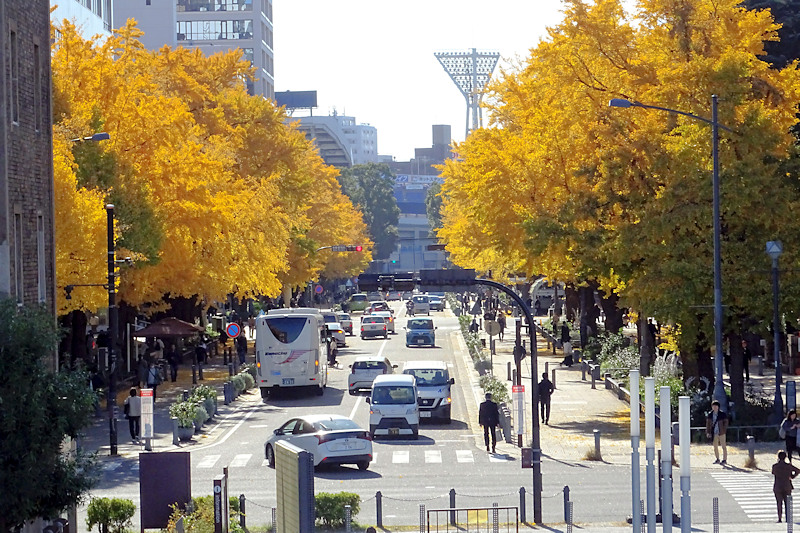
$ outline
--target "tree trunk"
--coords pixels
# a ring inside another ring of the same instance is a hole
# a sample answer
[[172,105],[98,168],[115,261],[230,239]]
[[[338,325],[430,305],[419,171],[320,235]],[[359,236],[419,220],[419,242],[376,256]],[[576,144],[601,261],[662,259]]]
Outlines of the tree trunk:
[[641,310],[637,323],[637,330],[640,341],[640,370],[642,376],[649,376],[651,367],[654,361],[655,353],[655,344],[648,330],[647,317]]
[[731,386],[731,400],[739,407],[743,406],[745,401],[744,386],[744,355],[741,343],[742,338],[737,331],[728,335],[730,354],[731,360],[729,369],[729,373]]
[[606,292],[601,290],[600,292],[602,309],[605,315],[605,331],[611,333],[619,333],[623,327],[623,310],[618,307],[619,297],[616,293],[612,292],[606,294]]
[[572,323],[579,314],[581,303],[579,290],[575,289],[574,285],[570,284],[565,284],[565,291],[563,315],[564,319],[571,323]]
[[587,286],[583,286],[579,288],[580,314],[580,335],[581,347],[586,346],[589,336],[596,336],[597,328],[594,298],[594,293],[597,283],[591,283]]

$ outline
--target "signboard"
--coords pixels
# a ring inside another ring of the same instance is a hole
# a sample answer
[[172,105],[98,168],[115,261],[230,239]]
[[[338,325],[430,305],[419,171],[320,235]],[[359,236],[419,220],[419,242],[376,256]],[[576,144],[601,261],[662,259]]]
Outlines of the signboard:
[[143,439],[150,439],[154,438],[153,417],[153,407],[154,401],[152,389],[141,389],[141,408],[140,431],[140,437]]
[[533,459],[532,448],[522,448],[522,457],[521,464],[522,468],[533,468]]
[[240,335],[241,331],[241,327],[236,323],[229,323],[226,328],[226,332],[229,338],[235,339]]
[[153,529],[162,530],[166,529],[173,511],[173,504],[183,509],[191,500],[191,452],[174,451],[172,452],[161,452],[143,453],[138,456],[139,466],[139,488],[140,502],[139,509],[141,530]]
[[525,419],[524,396],[524,385],[514,385],[512,388],[512,401],[516,409],[515,423],[517,435],[524,435]]
[[484,320],[484,329],[490,336],[494,336],[499,334],[501,329],[499,323],[493,320]]
[[227,475],[223,474],[214,478],[213,483],[214,522],[214,533],[228,533],[229,514],[227,492]]
[[315,284],[314,290],[316,294],[322,294],[324,291],[324,289],[322,285],[318,284],[316,286]]

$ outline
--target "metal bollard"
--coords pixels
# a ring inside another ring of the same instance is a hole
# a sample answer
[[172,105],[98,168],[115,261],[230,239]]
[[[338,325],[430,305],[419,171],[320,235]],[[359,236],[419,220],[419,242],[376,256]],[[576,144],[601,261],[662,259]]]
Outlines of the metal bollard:
[[246,524],[246,499],[244,494],[240,494],[239,499],[239,519],[241,528],[245,531],[247,531]]
[[201,363],[198,368],[198,379],[201,381],[205,380],[204,379],[203,371],[203,367],[202,363]]
[[549,362],[545,362],[545,366],[544,371],[545,374],[549,374]]
[[195,364],[192,364],[191,368],[192,372],[192,384],[197,384],[197,369]]
[[507,380],[510,381],[515,382],[513,378],[512,369],[512,364],[509,360],[509,362],[507,362]]
[[275,532],[277,531],[277,515],[276,508],[272,506],[271,511],[271,515],[272,531]]
[[601,434],[600,430],[594,429],[596,430],[593,430],[594,439],[595,453],[597,460],[601,460],[600,440],[600,436]]
[[747,441],[748,455],[751,462],[755,460],[754,453],[755,455],[755,437],[751,435],[746,436]]
[[187,401],[189,397],[189,391],[185,389],[184,389],[182,393],[182,395],[183,401]]
[[171,418],[173,429],[173,440],[172,444],[174,445],[178,445],[179,443],[178,430],[178,420],[175,416]]
[[[456,507],[456,492],[454,488],[451,488],[449,492],[449,497],[450,509],[455,509]],[[453,510],[451,510],[449,514],[450,514],[450,525],[456,525],[456,512]]]
[[228,405],[230,403],[229,396],[228,387],[228,383],[226,382],[227,383],[223,383],[223,401],[224,405]]
[[425,506],[424,504],[420,504],[419,515],[419,524],[420,526],[419,533],[425,533],[425,521],[426,523],[425,517],[426,515],[425,510]]
[[757,368],[757,372],[758,376],[763,376],[764,374],[764,360],[763,356],[759,355],[758,357],[757,355],[757,364],[758,362]]
[[555,368],[551,370],[552,377],[551,381],[554,389],[556,389],[557,388],[556,383],[556,370]]
[[352,517],[352,510],[350,504],[346,505],[345,504],[344,513],[345,529],[346,533],[351,533],[352,531],[351,523]]
[[581,368],[582,378],[581,376],[582,381],[586,381],[586,371],[588,364],[586,361],[582,361],[581,364]]
[[526,491],[525,487],[520,487],[519,492],[520,499],[519,502],[520,519],[522,523],[526,523]]
[[228,368],[229,376],[233,376],[234,374],[234,372],[233,363],[228,363]]
[[591,378],[591,387],[592,389],[596,389],[596,375],[594,369],[595,364],[590,366]]
[[572,533],[573,529],[573,502],[569,501],[567,505],[568,509],[567,511],[568,517],[567,522],[566,520],[567,528],[567,533]]
[[714,497],[712,501],[712,522],[713,526],[712,527],[713,533],[719,533],[719,497]]
[[570,490],[568,485],[565,485],[563,489],[564,514],[564,519],[565,523],[569,523],[568,516],[568,509]]
[[376,491],[376,524],[378,528],[383,528],[382,515],[382,495],[381,491]]

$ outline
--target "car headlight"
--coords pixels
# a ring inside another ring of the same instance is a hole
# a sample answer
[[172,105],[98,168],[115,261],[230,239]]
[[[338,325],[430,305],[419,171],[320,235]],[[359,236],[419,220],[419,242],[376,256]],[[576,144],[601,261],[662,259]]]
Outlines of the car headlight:
[[415,408],[410,408],[406,410],[406,415],[410,415],[416,413],[417,411],[417,409]]

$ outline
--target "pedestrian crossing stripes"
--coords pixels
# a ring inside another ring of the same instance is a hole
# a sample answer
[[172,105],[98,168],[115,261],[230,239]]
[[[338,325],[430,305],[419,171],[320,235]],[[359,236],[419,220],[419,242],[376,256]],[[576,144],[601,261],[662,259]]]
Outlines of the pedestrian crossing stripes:
[[229,465],[229,467],[234,468],[238,468],[245,467],[249,461],[253,454],[237,454],[234,458]]
[[425,463],[442,463],[441,451],[437,450],[425,450]]
[[409,451],[405,450],[398,450],[393,452],[392,459],[392,463],[409,463]]
[[752,473],[726,472],[711,472],[712,476],[734,499],[749,519],[755,522],[772,522],[776,520],[777,516],[775,497],[772,489],[774,480],[769,476]]
[[456,455],[458,463],[473,463],[474,459],[473,454],[471,450],[456,450]]
[[216,463],[219,459],[221,455],[209,455],[205,457],[198,463],[197,468],[204,469],[213,468]]

